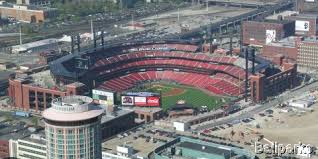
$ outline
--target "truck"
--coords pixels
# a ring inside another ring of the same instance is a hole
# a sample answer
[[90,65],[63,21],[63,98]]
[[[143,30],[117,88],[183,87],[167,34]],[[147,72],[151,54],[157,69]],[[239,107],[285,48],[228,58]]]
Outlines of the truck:
[[12,113],[12,115],[20,117],[30,117],[30,113],[22,111],[16,111]]

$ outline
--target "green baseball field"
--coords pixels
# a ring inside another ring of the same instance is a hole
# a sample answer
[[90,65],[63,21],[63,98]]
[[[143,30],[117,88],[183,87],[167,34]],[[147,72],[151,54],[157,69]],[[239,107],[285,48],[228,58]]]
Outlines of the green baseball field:
[[186,102],[188,104],[193,106],[194,107],[207,106],[210,110],[219,107],[229,100],[228,98],[224,97],[219,97],[209,93],[202,90],[191,87],[175,84],[149,84],[151,85],[147,85],[142,88],[136,88],[133,90],[138,91],[145,91],[150,92],[161,93],[162,97],[162,108],[165,110],[169,109],[170,107],[175,105],[178,101],[182,100]]

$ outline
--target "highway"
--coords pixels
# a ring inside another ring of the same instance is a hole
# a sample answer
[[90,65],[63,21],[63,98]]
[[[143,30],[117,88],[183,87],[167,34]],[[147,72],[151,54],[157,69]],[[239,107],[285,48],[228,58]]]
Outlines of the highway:
[[[166,37],[169,38],[174,38],[178,37],[184,39],[192,38],[193,37],[197,37],[199,32],[200,32],[207,29],[208,27],[211,31],[212,32],[217,32],[219,31],[219,27],[226,26],[229,24],[237,23],[236,25],[242,22],[240,21],[243,20],[249,20],[248,18],[253,16],[256,15],[263,17],[270,15],[276,11],[278,11],[285,10],[289,8],[294,5],[293,4],[292,1],[288,0],[283,0],[285,1],[282,1],[276,5],[270,5],[261,7],[254,11],[244,14],[232,17],[227,19],[220,22],[214,23],[200,28],[194,29],[188,32],[176,34],[173,34]],[[263,20],[263,18],[260,19]]]
[[317,88],[318,86],[318,82],[315,82],[299,88],[295,90],[285,94],[271,101],[260,106],[256,106],[251,110],[247,112],[243,110],[237,113],[242,113],[236,116],[226,118],[222,120],[217,121],[212,123],[200,126],[199,126],[194,130],[198,131],[218,126],[225,124],[230,123],[236,120],[241,120],[245,118],[253,117],[254,115],[259,113],[265,110],[275,106],[296,96],[299,96],[313,88]]

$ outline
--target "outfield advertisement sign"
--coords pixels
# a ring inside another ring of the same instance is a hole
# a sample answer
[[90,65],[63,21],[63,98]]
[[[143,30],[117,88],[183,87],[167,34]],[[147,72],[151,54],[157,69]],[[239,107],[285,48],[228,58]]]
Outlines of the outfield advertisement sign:
[[107,91],[94,89],[93,91],[92,89],[92,98],[100,104],[107,105],[114,105],[114,94],[113,92],[109,92]]

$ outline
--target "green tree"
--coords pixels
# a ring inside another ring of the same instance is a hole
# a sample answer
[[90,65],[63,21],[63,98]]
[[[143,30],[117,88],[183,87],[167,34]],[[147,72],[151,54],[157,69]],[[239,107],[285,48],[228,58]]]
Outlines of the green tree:
[[31,121],[34,126],[38,126],[38,122],[39,122],[37,117],[32,117]]

